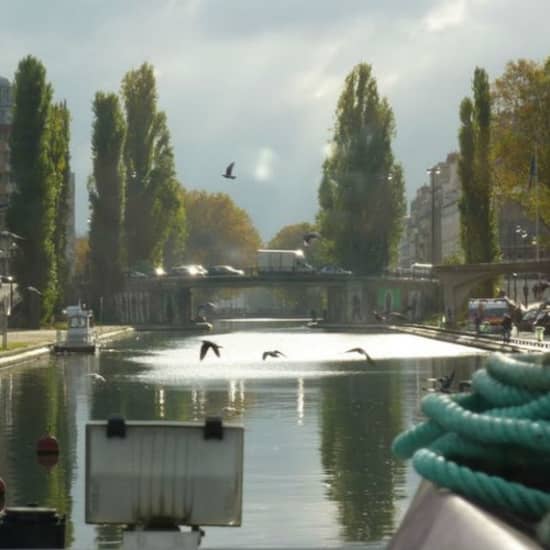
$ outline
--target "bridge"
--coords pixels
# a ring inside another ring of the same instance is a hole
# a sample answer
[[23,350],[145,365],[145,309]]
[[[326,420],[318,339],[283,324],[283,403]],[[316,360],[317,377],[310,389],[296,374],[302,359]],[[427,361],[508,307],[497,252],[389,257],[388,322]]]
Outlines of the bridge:
[[437,281],[427,279],[416,279],[400,277],[378,277],[354,275],[334,275],[314,273],[286,273],[282,274],[265,274],[249,276],[227,276],[189,277],[167,276],[127,280],[125,289],[115,297],[116,318],[119,322],[140,325],[187,326],[195,316],[197,304],[194,296],[204,290],[240,290],[256,288],[281,289],[297,289],[318,288],[324,293],[325,319],[330,322],[341,323],[364,322],[372,318],[373,310],[406,312],[411,320],[418,320],[428,313],[437,310],[439,305]]
[[455,313],[461,309],[475,287],[485,282],[503,275],[524,274],[550,274],[550,259],[535,261],[516,261],[497,263],[487,263],[452,265],[438,265],[433,268],[434,276],[439,280],[443,296],[444,312],[451,312],[451,317],[455,319]]

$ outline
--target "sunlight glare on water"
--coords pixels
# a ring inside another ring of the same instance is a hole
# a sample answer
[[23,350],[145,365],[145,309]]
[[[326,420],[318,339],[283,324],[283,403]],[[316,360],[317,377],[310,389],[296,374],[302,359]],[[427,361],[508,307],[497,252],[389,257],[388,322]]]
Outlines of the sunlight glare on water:
[[[139,373],[136,377],[144,381],[153,381],[167,383],[180,383],[185,380],[216,379],[270,379],[323,377],[364,373],[365,369],[383,368],[384,360],[404,358],[442,357],[472,354],[470,348],[409,335],[320,333],[312,346],[311,332],[296,331],[247,331],[188,337],[175,341],[171,349],[157,349],[152,353],[131,355],[126,359],[151,369]],[[203,339],[210,339],[221,346],[219,359],[210,349],[203,361],[199,360],[199,351]],[[380,365],[369,366],[361,355],[346,351],[356,347],[363,347]],[[281,350],[287,357],[262,359],[263,352],[269,350]]]

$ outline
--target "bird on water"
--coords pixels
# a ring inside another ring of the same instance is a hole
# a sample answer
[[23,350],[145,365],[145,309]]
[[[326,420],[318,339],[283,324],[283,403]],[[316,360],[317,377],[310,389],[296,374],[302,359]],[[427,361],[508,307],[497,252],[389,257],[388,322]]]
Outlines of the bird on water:
[[346,353],[354,352],[362,355],[366,358],[367,362],[371,365],[375,365],[375,361],[372,358],[364,349],[360,347],[356,347],[346,351]]
[[280,351],[278,350],[273,350],[271,351],[265,351],[262,355],[262,359],[265,361],[267,357],[271,357],[275,358],[282,357],[286,357],[286,355]]
[[227,167],[225,173],[221,176],[228,179],[236,179],[236,177],[237,176],[233,175],[233,170],[235,163],[236,162],[231,162]]
[[215,353],[217,357],[220,357],[220,351],[219,351],[222,346],[210,341],[206,340],[202,340],[203,343],[202,343],[200,351],[200,360],[202,361],[206,355],[209,349],[212,349],[214,353]]

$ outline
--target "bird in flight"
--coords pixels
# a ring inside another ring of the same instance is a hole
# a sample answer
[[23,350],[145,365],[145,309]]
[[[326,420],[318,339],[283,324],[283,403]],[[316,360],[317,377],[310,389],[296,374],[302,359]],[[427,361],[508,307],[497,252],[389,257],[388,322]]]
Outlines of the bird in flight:
[[219,351],[222,346],[210,341],[206,340],[202,340],[203,343],[202,343],[200,351],[200,360],[202,361],[206,355],[209,349],[212,349],[216,356],[220,357],[220,351]]
[[348,350],[345,352],[348,353],[353,352],[358,353],[364,356],[370,365],[374,365],[376,363],[375,362],[372,358],[364,349],[360,347],[356,347]]
[[236,162],[231,162],[227,167],[225,173],[221,176],[228,179],[236,179],[236,176],[233,175],[233,170],[235,163]]
[[275,358],[282,357],[286,357],[286,355],[280,351],[278,350],[274,350],[272,351],[265,351],[262,355],[262,359],[265,361],[267,357],[271,357]]
[[306,247],[310,245],[312,240],[315,239],[320,239],[321,237],[320,233],[318,232],[313,231],[311,232],[306,233],[303,237],[304,245]]
[[106,379],[101,375],[97,373],[91,373],[87,375],[93,379],[100,382],[106,382]]

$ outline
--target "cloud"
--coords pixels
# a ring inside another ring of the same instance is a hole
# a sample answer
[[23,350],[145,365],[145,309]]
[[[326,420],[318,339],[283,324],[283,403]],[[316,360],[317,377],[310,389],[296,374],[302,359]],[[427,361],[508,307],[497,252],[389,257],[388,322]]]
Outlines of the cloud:
[[273,164],[275,157],[273,150],[267,147],[263,147],[259,152],[254,172],[254,176],[257,181],[268,181],[272,179],[273,171]]
[[450,0],[446,2],[438,5],[427,14],[424,20],[425,25],[428,31],[435,32],[440,32],[450,28],[459,26],[464,23],[466,15],[466,4],[465,0]]
[[[124,73],[148,60],[156,69],[160,108],[167,113],[179,178],[189,187],[215,192],[228,190],[241,207],[246,208],[263,237],[273,235],[285,224],[314,220],[322,161],[328,152],[336,106],[347,74],[359,61],[372,64],[380,94],[387,97],[394,111],[397,131],[393,154],[403,163],[409,196],[425,181],[425,169],[457,147],[458,109],[461,98],[470,93],[474,66],[485,66],[492,79],[501,73],[507,60],[525,57],[541,60],[548,54],[545,23],[550,15],[549,0],[531,0],[520,10],[516,0],[350,0],[340,3],[330,0],[317,0],[314,11],[306,1],[284,0],[268,4],[254,0],[236,0],[228,7],[216,0],[159,0],[153,6],[149,0],[82,0],[77,10],[69,0],[55,0],[56,8],[65,15],[44,26],[43,21],[52,19],[50,2],[7,2],[2,13],[3,31],[0,35],[0,49],[5,53],[0,73],[12,78],[18,60],[30,52],[42,58],[54,87],[56,100],[66,98],[72,115],[71,134],[72,165],[77,177],[77,219],[81,230],[86,229],[86,178],[91,171],[90,142],[92,123],[91,101],[96,90],[118,91]],[[234,186],[219,176],[227,164],[234,159],[238,178]]]

